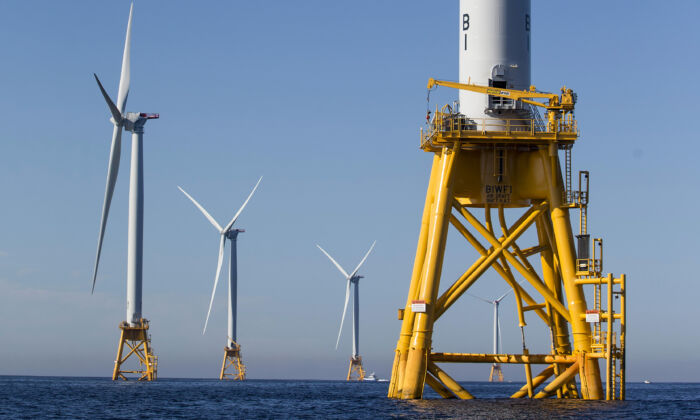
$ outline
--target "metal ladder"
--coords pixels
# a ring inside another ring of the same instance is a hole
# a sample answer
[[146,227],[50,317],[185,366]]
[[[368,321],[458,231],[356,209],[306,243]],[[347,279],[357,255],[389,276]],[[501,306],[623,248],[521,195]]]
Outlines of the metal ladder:
[[546,132],[546,126],[537,107],[530,104],[526,104],[532,119],[534,123],[534,127],[536,132]]

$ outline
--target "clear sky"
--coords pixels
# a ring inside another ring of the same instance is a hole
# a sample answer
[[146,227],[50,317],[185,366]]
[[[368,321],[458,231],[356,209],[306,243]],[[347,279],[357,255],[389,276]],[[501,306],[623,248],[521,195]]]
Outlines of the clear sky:
[[[457,78],[458,1],[198,1],[139,1],[135,3],[129,111],[160,112],[161,119],[147,123],[145,142],[146,221],[145,230],[144,308],[163,377],[216,377],[220,366],[226,334],[225,280],[221,282],[206,336],[201,334],[215,272],[218,234],[175,187],[182,184],[222,223],[231,218],[260,175],[266,177],[237,224],[247,230],[239,238],[239,337],[250,378],[343,378],[351,349],[349,322],[337,352],[334,347],[344,296],[343,278],[314,245],[318,242],[350,270],[376,238],[378,245],[361,272],[361,352],[367,369],[388,378],[400,324],[395,311],[405,303],[431,157],[418,149],[418,129],[425,119],[427,78]],[[0,1],[0,37],[3,41],[0,71],[0,192],[0,374],[109,376],[113,365],[120,323],[124,319],[129,140],[125,135],[121,172],[112,206],[95,295],[89,293],[112,128],[107,109],[91,74],[97,72],[110,93],[116,97],[129,1]],[[577,114],[583,137],[574,149],[574,170],[591,169],[590,233],[605,238],[605,270],[629,275],[628,376],[630,380],[700,381],[699,286],[696,267],[700,230],[692,215],[698,207],[699,155],[696,69],[698,65],[697,1],[637,2],[534,0],[532,6],[532,81],[541,90],[556,91],[565,83],[579,94]],[[438,351],[491,351],[491,307],[465,296],[440,324],[434,346]],[[502,304],[504,351],[519,352],[519,336],[511,297]],[[547,351],[545,329],[532,317],[526,332],[533,350]],[[491,274],[478,283],[472,292],[487,297],[501,295],[504,283]],[[459,379],[486,379],[488,366],[454,368]],[[444,284],[472,261],[447,261]],[[442,88],[432,104],[453,100],[455,93]],[[521,379],[523,370],[509,367],[506,378]],[[464,246],[453,234],[452,247]]]

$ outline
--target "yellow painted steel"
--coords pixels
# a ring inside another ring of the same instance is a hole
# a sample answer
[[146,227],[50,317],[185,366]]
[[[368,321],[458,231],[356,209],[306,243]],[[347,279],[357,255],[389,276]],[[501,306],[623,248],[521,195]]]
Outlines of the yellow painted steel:
[[[553,395],[562,398],[607,399],[624,398],[625,278],[602,277],[602,241],[599,253],[590,258],[584,250],[575,247],[569,211],[574,208],[580,211],[581,235],[587,235],[588,172],[579,176],[579,192],[571,191],[570,151],[579,134],[578,124],[573,115],[576,97],[571,89],[563,88],[560,94],[538,92],[533,88],[522,91],[448,82],[431,79],[427,87],[444,86],[508,98],[545,109],[546,123],[540,123],[535,115],[530,119],[500,117],[470,119],[447,106],[435,111],[425,130],[421,130],[421,149],[434,154],[406,305],[398,311],[402,324],[396,348],[388,397],[404,399],[421,398],[426,383],[445,398],[466,396],[462,387],[434,363],[518,363],[524,365],[527,385],[513,397],[543,398]],[[432,335],[440,318],[490,268],[512,287],[522,338],[523,355],[492,355],[468,353],[445,353],[433,351]],[[451,224],[480,257],[438,296],[448,228]],[[551,355],[529,355],[525,332],[527,313],[535,313],[550,331]],[[587,302],[583,287],[608,285],[607,310],[600,310],[600,298],[591,305]],[[526,209],[517,220],[508,225],[506,209]],[[520,246],[524,233],[532,229],[536,231],[536,243]],[[545,371],[533,378],[530,369],[531,364],[549,364]],[[606,361],[605,392],[598,361],[601,357]],[[425,302],[425,311],[413,313],[413,301]],[[597,338],[600,322],[607,322],[605,339]],[[612,296],[620,297],[620,310],[613,311]],[[556,379],[541,391],[536,390],[553,374]],[[558,153],[563,150],[566,154],[566,171],[561,165]],[[533,292],[520,285],[516,276],[524,278]],[[539,257],[541,271],[534,266],[531,257]],[[482,221],[472,209],[484,209]],[[497,222],[492,220],[492,210],[499,212]],[[614,332],[619,323],[619,342]]]
[[[127,322],[122,322],[119,327],[121,331],[115,363],[112,378],[114,380],[128,380],[130,375],[140,381],[152,381],[157,379],[158,358],[153,353],[148,332],[149,324],[148,320],[141,318],[136,326],[130,326]],[[123,365],[131,358],[135,358],[139,368],[130,369],[132,370],[123,369]],[[124,355],[125,347],[130,350]]]
[[232,342],[232,346],[225,349],[220,376],[220,380],[230,379],[231,380],[239,380],[241,381],[246,379],[246,367],[242,361],[241,348],[239,344]]
[[351,357],[346,381],[363,381],[365,377],[365,371],[362,365],[362,359],[361,356]]
[[424,261],[422,265],[420,284],[416,285],[418,299],[426,302],[427,312],[415,314],[406,358],[406,362],[401,387],[397,390],[404,399],[418,398],[422,394],[427,366],[427,360],[431,347],[433,315],[437,290],[434,283],[439,280],[448,220],[446,216],[450,205],[454,163],[459,153],[459,147],[448,148],[444,147],[440,156],[438,174],[429,222],[425,227],[428,231]]
[[401,312],[402,325],[398,343],[396,348],[388,396],[394,398],[398,397],[403,383],[403,376],[408,354],[409,342],[412,335],[414,318],[414,314],[411,310],[411,302],[417,299],[417,296],[427,244],[430,216],[431,209],[433,205],[434,193],[434,185],[438,178],[437,175],[440,167],[441,155],[435,154],[433,160],[431,174],[422,217],[419,237],[406,307]]
[[[536,388],[546,381],[550,377],[554,374],[554,365],[551,365],[546,368],[532,380],[532,387]],[[529,385],[527,383],[523,387],[511,396],[511,398],[521,398],[528,395]]]
[[[465,84],[454,82],[438,80],[430,78],[427,87],[430,90],[437,86],[443,86],[485,94],[490,96],[494,96],[516,100],[533,105],[545,108],[549,111],[558,112],[573,112],[575,104],[575,97],[572,90],[563,86],[561,95],[543,92],[538,92],[534,86],[530,86],[530,90],[519,90],[482,86],[470,83]],[[532,99],[547,99],[547,104],[532,100]]]
[[457,397],[446,387],[434,377],[431,373],[426,373],[426,384],[432,388],[442,397],[446,399],[453,399]]
[[571,364],[576,362],[576,357],[572,355],[533,354],[486,354],[464,353],[431,353],[430,358],[431,361],[445,363],[484,363],[527,364],[550,364],[554,363],[561,364]]
[[565,385],[567,381],[572,380],[579,371],[579,362],[577,361],[572,365],[568,368],[560,375],[554,380],[547,385],[542,391],[537,394],[534,398],[538,399],[547,397],[553,394],[556,390]]
[[500,364],[495,363],[491,365],[491,369],[489,375],[489,382],[494,382],[494,378],[496,382],[503,382],[504,379],[502,371]]
[[431,375],[439,380],[455,395],[460,399],[474,399],[474,397],[457,382],[441,369],[433,362],[429,362],[427,365],[427,368]]

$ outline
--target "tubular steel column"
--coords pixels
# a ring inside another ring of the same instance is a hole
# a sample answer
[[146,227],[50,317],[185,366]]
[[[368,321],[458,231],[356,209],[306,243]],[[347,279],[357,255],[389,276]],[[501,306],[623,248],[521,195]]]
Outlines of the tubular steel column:
[[[580,315],[585,315],[587,307],[582,287],[576,284],[575,251],[568,208],[563,207],[562,198],[563,187],[556,148],[550,147],[548,160],[543,158],[543,162],[548,162],[548,169],[546,173],[550,190],[550,211],[564,288],[566,292],[568,307],[571,317],[571,324],[574,341],[574,350],[578,352],[590,353],[591,332],[590,327]],[[580,368],[581,390],[584,399],[603,399],[602,385],[598,361],[594,359],[588,359],[584,357]]]
[[406,363],[408,355],[409,344],[412,334],[415,315],[411,310],[411,302],[416,300],[420,289],[421,277],[429,233],[431,212],[434,200],[434,189],[440,172],[442,156],[436,153],[433,157],[432,167],[427,190],[416,252],[406,305],[404,309],[400,335],[397,344],[388,394],[389,398],[398,398],[401,394]]
[[433,315],[439,284],[450,212],[452,197],[451,191],[454,178],[453,173],[454,163],[459,154],[461,145],[457,143],[451,148],[443,147],[442,151],[440,175],[439,180],[436,184],[437,189],[432,210],[422,279],[417,299],[424,301],[426,305],[426,312],[417,313],[415,317],[413,332],[410,343],[402,389],[402,399],[422,398],[426,374],[428,357],[431,350]]
[[231,248],[230,253],[229,276],[228,322],[228,329],[227,346],[232,347],[234,343],[237,343],[237,237],[240,231],[241,230],[235,229],[227,233]]
[[[241,346],[237,342],[237,237],[240,232],[245,232],[241,229],[232,229],[226,235],[230,242],[231,248],[230,253],[229,276],[228,301],[228,324],[226,345],[220,375],[220,379],[245,380],[246,376],[246,367],[242,360]],[[231,373],[227,372],[229,368],[233,371]]]
[[[543,279],[548,288],[552,291],[559,302],[565,303],[562,299],[562,289],[561,278],[555,264],[556,244],[552,239],[550,242],[551,222],[548,215],[542,215],[537,222],[537,230],[539,243],[546,248],[541,253],[541,260]],[[548,303],[548,313],[551,319],[550,328],[552,332],[554,349],[560,354],[568,354],[571,350],[567,322],[563,317],[551,308]]]
[[626,330],[626,275],[622,274],[620,278],[621,285],[620,292],[620,321],[620,345],[621,349],[620,368],[620,399],[625,401],[626,376],[625,378],[626,368],[625,352]]
[[353,357],[355,358],[359,356],[359,278],[354,281],[353,316]]
[[127,299],[126,320],[132,326],[136,326],[142,315],[142,275],[143,253],[143,221],[144,199],[143,168],[143,124],[137,124],[133,127],[132,140],[130,184],[129,204],[128,233],[127,288]]

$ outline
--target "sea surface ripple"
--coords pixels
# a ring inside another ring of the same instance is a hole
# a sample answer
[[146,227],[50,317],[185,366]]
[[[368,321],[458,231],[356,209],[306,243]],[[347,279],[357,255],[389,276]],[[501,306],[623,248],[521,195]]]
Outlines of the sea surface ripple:
[[469,382],[463,384],[478,399],[466,401],[439,399],[436,394],[427,391],[425,401],[397,401],[386,398],[388,383],[351,383],[336,381],[250,380],[243,382],[182,379],[163,379],[150,383],[113,381],[103,378],[36,377],[0,376],[0,418],[64,418],[81,419],[108,418],[112,419],[231,418],[301,418],[355,419],[370,418],[482,419],[591,419],[612,418],[617,419],[700,418],[700,384],[690,383],[628,384],[626,401],[613,402],[560,400],[511,400],[504,397],[518,389],[522,384]]

